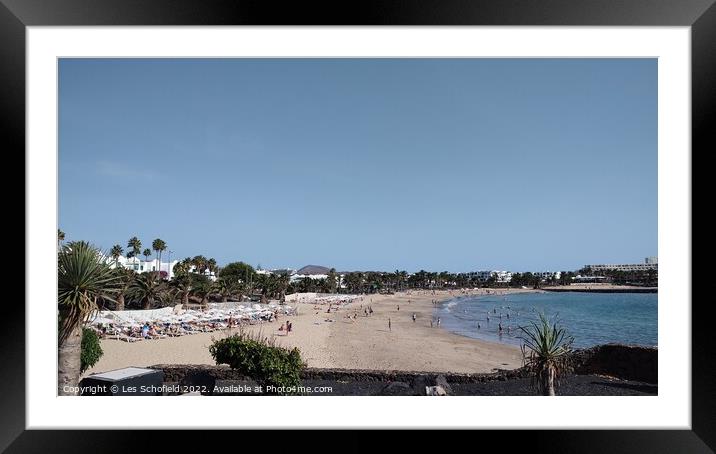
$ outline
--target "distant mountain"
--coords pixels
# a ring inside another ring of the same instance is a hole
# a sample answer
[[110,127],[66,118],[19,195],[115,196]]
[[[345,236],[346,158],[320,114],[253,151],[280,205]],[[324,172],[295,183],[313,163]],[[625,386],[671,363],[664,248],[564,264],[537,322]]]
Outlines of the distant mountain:
[[296,271],[296,273],[302,275],[316,275],[327,274],[331,269],[323,266],[311,265],[307,265]]

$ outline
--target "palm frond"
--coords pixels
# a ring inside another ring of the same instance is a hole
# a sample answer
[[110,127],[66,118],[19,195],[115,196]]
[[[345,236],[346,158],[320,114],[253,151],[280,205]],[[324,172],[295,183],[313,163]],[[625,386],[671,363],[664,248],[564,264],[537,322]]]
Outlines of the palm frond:
[[97,310],[97,300],[101,298],[114,301],[113,297],[117,290],[118,279],[116,273],[105,263],[104,256],[99,249],[83,241],[69,243],[63,247],[58,255],[58,309],[60,318],[59,337],[60,343],[64,342],[72,331],[81,324]]

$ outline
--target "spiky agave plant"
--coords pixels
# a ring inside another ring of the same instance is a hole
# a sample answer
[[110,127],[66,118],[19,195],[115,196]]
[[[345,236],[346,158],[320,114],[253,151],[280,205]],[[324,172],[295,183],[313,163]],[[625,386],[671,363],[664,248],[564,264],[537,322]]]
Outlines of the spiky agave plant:
[[537,387],[543,395],[554,396],[556,386],[560,377],[570,369],[569,356],[574,338],[568,335],[565,329],[559,326],[556,315],[551,323],[542,313],[539,313],[539,322],[530,322],[530,326],[524,327],[520,325],[520,330],[525,334],[519,338],[523,341],[521,347],[524,365],[532,374],[533,379],[532,383],[533,387]]
[[58,255],[58,314],[59,318],[58,385],[58,395],[75,394],[72,389],[77,386],[80,374],[82,326],[97,310],[97,299],[102,298],[113,301],[112,297],[116,291],[117,278],[105,261],[104,257],[98,249],[86,242],[80,241],[64,245]]

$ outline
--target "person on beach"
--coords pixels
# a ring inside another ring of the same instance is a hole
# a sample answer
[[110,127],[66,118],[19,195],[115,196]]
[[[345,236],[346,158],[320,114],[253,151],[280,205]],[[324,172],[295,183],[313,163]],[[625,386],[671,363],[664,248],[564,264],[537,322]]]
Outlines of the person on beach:
[[503,329],[501,323],[499,323],[498,326],[498,332],[501,336]]
[[400,309],[399,305],[397,305],[397,311],[401,310]]
[[388,322],[389,331],[393,332],[392,331],[391,319],[389,317]]
[[441,318],[439,316],[437,319],[437,326],[439,327],[441,322]]
[[416,315],[414,312],[412,315],[412,319],[415,324],[416,321]]
[[290,333],[292,330],[292,323],[289,321],[285,322],[287,323],[287,333]]

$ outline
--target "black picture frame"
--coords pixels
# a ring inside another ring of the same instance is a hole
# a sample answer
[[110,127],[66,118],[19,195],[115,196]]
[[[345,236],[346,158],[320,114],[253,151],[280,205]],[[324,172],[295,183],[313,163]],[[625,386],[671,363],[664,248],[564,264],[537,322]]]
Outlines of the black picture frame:
[[[427,25],[450,26],[480,25],[599,26],[687,26],[691,28],[692,76],[692,156],[713,150],[716,121],[716,7],[713,0],[646,0],[616,1],[594,0],[363,0],[356,2],[302,1],[278,4],[274,1],[233,0],[0,0],[0,101],[5,155],[25,156],[25,30],[27,26],[152,25]],[[692,303],[692,430],[658,430],[520,431],[510,436],[512,448],[535,446],[549,447],[552,452],[713,452],[716,447],[716,356],[712,352],[711,328],[706,313],[710,300],[702,299]],[[145,439],[154,439],[154,448],[169,449],[183,437],[154,436],[147,433],[130,437],[118,431],[25,431],[25,311],[22,305],[4,305],[5,316],[14,323],[5,323],[0,333],[2,340],[2,372],[0,376],[0,448],[9,452],[75,451],[115,452],[141,446]],[[231,435],[215,434],[212,445],[224,438],[231,439]],[[420,441],[422,437],[410,435],[409,440]],[[692,302],[683,300],[685,308]]]

